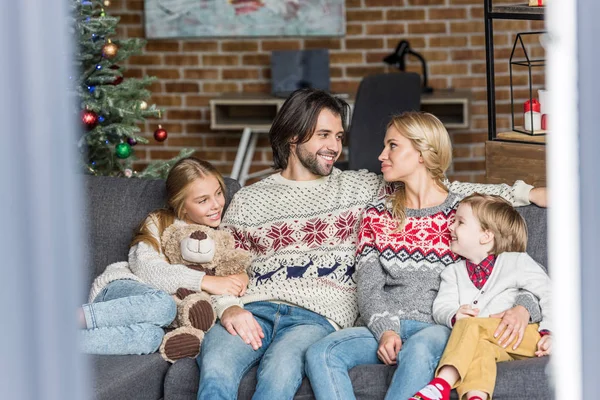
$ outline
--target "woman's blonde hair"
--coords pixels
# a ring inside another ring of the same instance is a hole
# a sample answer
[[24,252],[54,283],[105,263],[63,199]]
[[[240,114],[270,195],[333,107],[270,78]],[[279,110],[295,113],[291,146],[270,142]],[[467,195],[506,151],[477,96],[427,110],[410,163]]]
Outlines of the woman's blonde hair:
[[[414,148],[420,152],[427,170],[438,186],[445,190],[446,171],[450,166],[452,159],[452,148],[449,135],[446,129],[439,119],[430,113],[411,111],[393,117],[386,128],[395,127],[399,133],[411,141]],[[396,190],[389,196],[388,201],[391,206],[392,214],[398,223],[397,230],[402,231],[406,218],[406,196],[404,184],[399,184]]]
[[[159,236],[161,236],[165,229],[175,221],[175,219],[184,219],[184,204],[188,189],[191,183],[198,179],[204,179],[208,176],[214,176],[218,181],[225,197],[225,184],[222,176],[214,166],[208,162],[192,157],[179,160],[171,169],[166,180],[167,208],[156,210],[149,214],[149,218],[152,218],[158,227]],[[160,246],[146,223],[147,219],[140,224],[132,241],[130,247],[140,242],[146,242],[160,252]]]
[[523,218],[513,206],[507,201],[499,196],[490,195],[486,195],[475,193],[463,199],[459,204],[467,204],[471,207],[473,214],[478,220],[483,231],[491,231],[494,235],[494,244],[489,254],[498,255],[504,252],[525,252],[527,244],[527,227]]

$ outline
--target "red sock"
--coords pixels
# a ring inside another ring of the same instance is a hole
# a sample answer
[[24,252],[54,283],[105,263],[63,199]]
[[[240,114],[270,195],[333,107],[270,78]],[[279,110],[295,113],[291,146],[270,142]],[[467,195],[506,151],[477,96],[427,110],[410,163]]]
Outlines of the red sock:
[[468,399],[469,400],[484,400],[479,396],[473,396]]
[[413,396],[410,400],[449,400],[450,398],[451,387],[448,382],[441,378],[436,377],[426,386]]

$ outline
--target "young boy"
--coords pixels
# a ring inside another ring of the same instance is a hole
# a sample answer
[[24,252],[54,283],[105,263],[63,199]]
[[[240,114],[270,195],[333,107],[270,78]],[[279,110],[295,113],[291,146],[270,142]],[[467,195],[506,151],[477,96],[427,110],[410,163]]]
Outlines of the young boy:
[[[496,363],[529,357],[549,355],[551,350],[550,321],[550,280],[545,271],[525,252],[527,237],[525,221],[509,203],[497,196],[474,194],[462,200],[457,209],[454,222],[450,227],[452,251],[465,259],[447,267],[441,274],[441,285],[433,306],[433,317],[437,323],[449,326],[453,331],[438,366],[436,377],[409,400],[449,400],[451,388],[456,388],[460,399],[485,400],[492,397],[496,378]],[[530,324],[526,329],[523,340],[518,348],[499,345],[493,335],[500,320],[488,316],[511,307],[520,289],[527,290],[539,298],[543,320],[538,324]]]

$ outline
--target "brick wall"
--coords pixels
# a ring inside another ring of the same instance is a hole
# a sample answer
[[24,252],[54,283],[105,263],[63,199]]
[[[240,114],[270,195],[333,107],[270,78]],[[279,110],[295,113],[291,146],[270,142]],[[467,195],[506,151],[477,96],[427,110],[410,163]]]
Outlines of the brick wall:
[[[487,116],[483,0],[346,0],[346,37],[332,38],[188,39],[180,40],[149,40],[143,55],[131,57],[127,66],[130,76],[152,75],[159,78],[151,88],[153,94],[152,101],[167,111],[160,122],[169,132],[169,139],[161,144],[152,140],[152,133],[156,128],[155,120],[146,124],[145,131],[152,143],[136,149],[140,162],[171,157],[184,147],[197,148],[196,156],[212,161],[223,173],[230,173],[240,133],[210,131],[209,99],[223,92],[270,92],[270,54],[272,50],[326,48],[330,50],[332,90],[339,92],[354,92],[364,74],[392,71],[380,60],[394,49],[400,39],[408,39],[412,47],[428,60],[431,87],[436,88],[469,88],[473,94],[470,129],[451,131],[455,159],[449,176],[464,180],[483,181],[485,177],[485,157],[484,144],[487,139]],[[516,31],[543,30],[543,22],[513,21],[495,21],[495,43],[498,128],[509,130],[510,124],[509,60]],[[117,31],[119,37],[144,37],[144,0],[112,0],[106,12],[122,18]],[[270,149],[266,136],[260,139],[251,171],[261,170],[270,164]],[[527,68],[523,67],[514,76],[517,98],[527,99]],[[537,88],[544,84],[543,68],[534,69],[533,81]],[[420,72],[420,64],[411,58],[407,69]],[[539,56],[544,51],[534,43],[533,54]],[[514,0],[494,0],[494,4],[514,3]],[[520,99],[518,110],[523,106]]]

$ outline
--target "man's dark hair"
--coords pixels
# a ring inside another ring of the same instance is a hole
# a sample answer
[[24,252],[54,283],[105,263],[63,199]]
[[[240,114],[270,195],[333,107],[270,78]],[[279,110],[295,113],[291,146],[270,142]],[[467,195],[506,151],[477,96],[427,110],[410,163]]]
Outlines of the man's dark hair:
[[[340,116],[344,132],[347,131],[347,120],[350,106],[343,100],[335,97],[324,91],[315,89],[300,89],[293,92],[284,103],[272,123],[269,135],[273,153],[274,169],[286,169],[290,153],[290,143],[301,144],[310,140],[315,130],[319,114],[323,109],[327,109],[336,115]],[[292,141],[296,135],[298,139]]]

